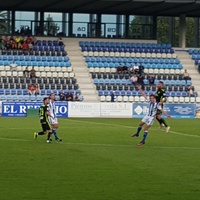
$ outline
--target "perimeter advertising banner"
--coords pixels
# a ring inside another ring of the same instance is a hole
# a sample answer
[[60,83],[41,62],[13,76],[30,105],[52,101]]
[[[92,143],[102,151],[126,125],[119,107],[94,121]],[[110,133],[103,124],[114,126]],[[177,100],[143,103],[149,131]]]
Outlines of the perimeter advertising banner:
[[[42,104],[42,102],[2,102],[2,116],[5,117],[26,117],[28,109],[38,109]],[[56,112],[58,117],[68,117],[68,103],[66,102],[57,102],[56,105]]]
[[[164,110],[173,118],[195,118],[195,114],[196,106],[195,104],[164,104]],[[141,118],[145,116],[147,114],[148,110],[148,103],[134,103],[133,106],[133,118]]]

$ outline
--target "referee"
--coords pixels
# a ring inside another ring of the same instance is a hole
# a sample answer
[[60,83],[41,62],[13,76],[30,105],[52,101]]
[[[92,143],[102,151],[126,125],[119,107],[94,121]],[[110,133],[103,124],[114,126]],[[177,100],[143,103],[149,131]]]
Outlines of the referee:
[[52,128],[48,118],[48,116],[53,118],[50,114],[50,113],[48,109],[49,99],[50,98],[46,97],[43,100],[43,105],[41,105],[39,109],[39,114],[38,112],[40,120],[40,121],[42,128],[43,131],[39,132],[34,132],[34,139],[36,139],[38,135],[43,135],[47,134],[47,143],[50,143],[51,140],[50,139],[52,132]]

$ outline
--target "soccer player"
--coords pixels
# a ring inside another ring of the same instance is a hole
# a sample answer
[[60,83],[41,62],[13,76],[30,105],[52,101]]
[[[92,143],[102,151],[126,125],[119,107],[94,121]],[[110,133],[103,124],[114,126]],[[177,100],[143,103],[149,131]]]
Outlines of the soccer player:
[[138,137],[141,130],[143,126],[144,125],[145,125],[144,130],[143,139],[137,145],[137,146],[141,146],[144,145],[147,137],[149,128],[153,125],[156,116],[157,110],[159,110],[165,115],[169,118],[171,118],[162,108],[156,100],[155,95],[153,94],[150,95],[150,98],[148,98],[142,89],[140,85],[138,85],[138,89],[140,90],[142,94],[145,98],[145,99],[149,101],[149,107],[148,111],[146,115],[141,121],[137,129],[137,131],[136,133],[131,135],[131,137]]
[[49,117],[53,118],[48,110],[49,98],[47,97],[46,96],[43,100],[44,104],[40,106],[39,111],[40,122],[42,127],[42,130],[44,131],[38,132],[34,132],[34,138],[36,139],[38,135],[42,135],[47,134],[47,141],[45,142],[50,143],[50,139],[52,132],[52,128],[48,118]]
[[[159,81],[157,85],[156,84],[157,90],[155,94],[156,101],[160,104],[163,109],[163,103],[166,102],[166,96],[163,82],[161,81]],[[160,125],[160,127],[161,129],[164,125],[166,129],[166,133],[168,133],[170,129],[170,125],[169,127],[166,122],[162,117],[162,115],[161,117],[162,113],[159,109],[156,114],[156,118]]]
[[61,139],[57,136],[58,122],[58,120],[56,116],[56,112],[55,99],[55,94],[53,93],[51,93],[49,97],[50,98],[49,105],[49,111],[51,115],[52,117],[53,115],[53,118],[49,117],[49,120],[51,125],[53,129],[52,130],[53,135],[54,133],[55,140],[60,142],[63,140]]

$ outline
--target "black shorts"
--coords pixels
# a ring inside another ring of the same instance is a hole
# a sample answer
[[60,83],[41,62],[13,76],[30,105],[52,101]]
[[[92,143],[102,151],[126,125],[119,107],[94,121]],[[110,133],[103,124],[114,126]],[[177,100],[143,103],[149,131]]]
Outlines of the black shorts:
[[41,122],[41,124],[43,132],[44,132],[48,131],[52,129],[50,123],[48,122]]

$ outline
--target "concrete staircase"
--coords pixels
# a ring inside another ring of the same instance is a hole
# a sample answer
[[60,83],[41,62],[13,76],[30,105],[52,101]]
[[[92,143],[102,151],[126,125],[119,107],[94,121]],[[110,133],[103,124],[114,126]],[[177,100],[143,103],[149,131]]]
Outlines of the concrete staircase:
[[77,40],[76,40],[71,39],[66,41],[66,49],[71,62],[71,65],[75,74],[75,78],[77,79],[77,82],[81,91],[81,95],[82,94],[84,98],[84,102],[99,102],[99,98],[97,92],[90,74],[82,55],[81,52],[79,45]]
[[187,71],[189,74],[192,80],[192,84],[195,88],[195,91],[197,91],[199,95],[200,93],[200,83],[199,85],[200,80],[200,76],[199,72],[198,72],[193,60],[192,60],[190,55],[189,55],[187,51],[180,50],[176,50],[175,48],[175,52],[177,55],[178,59],[179,59],[181,64],[182,64],[184,69],[187,69]]

